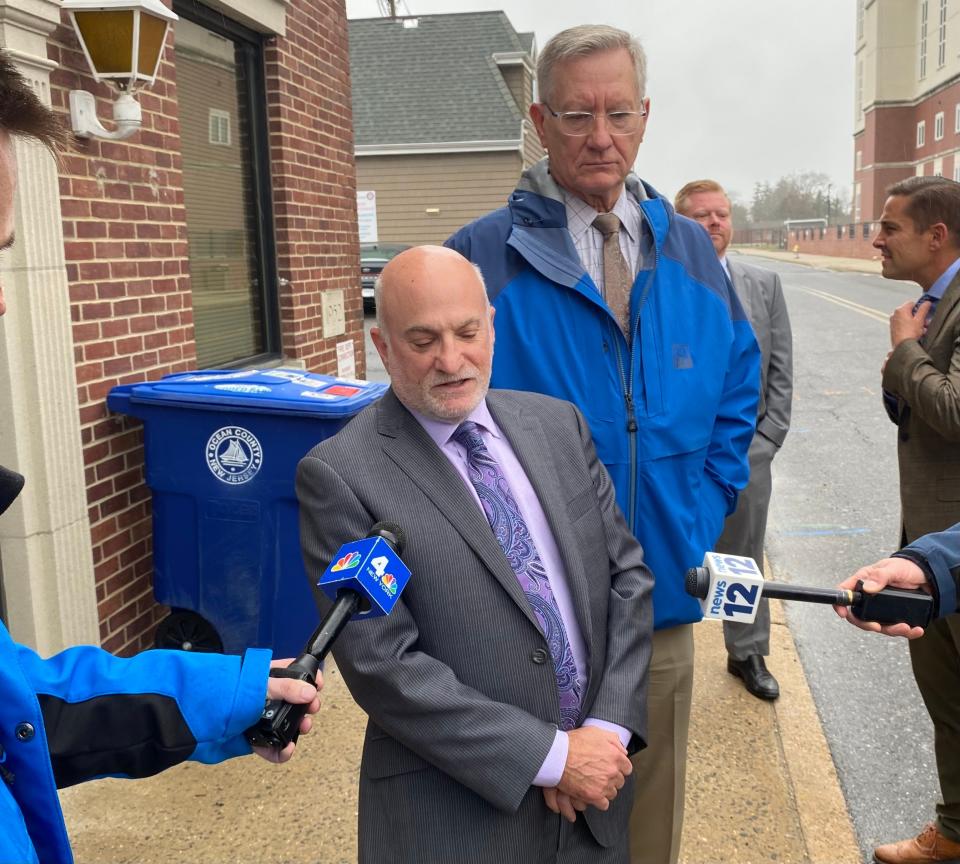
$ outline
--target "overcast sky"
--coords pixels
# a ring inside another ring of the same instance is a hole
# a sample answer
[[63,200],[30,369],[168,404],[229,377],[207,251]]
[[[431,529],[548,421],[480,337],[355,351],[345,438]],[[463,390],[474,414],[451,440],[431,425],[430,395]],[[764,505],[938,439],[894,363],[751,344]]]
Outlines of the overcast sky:
[[[606,3],[609,14],[590,15],[584,0],[406,0],[400,11],[415,14],[503,9],[517,31],[534,31],[540,48],[555,32],[580,23],[606,23],[627,29],[640,38],[648,54],[648,95],[651,100],[651,117],[636,165],[638,173],[665,195],[671,196],[689,179],[712,176],[749,203],[755,182],[770,181],[794,172],[823,172],[849,196],[853,169],[853,91],[855,0],[711,0],[620,0]],[[374,17],[379,14],[376,0],[346,0],[348,18]]]

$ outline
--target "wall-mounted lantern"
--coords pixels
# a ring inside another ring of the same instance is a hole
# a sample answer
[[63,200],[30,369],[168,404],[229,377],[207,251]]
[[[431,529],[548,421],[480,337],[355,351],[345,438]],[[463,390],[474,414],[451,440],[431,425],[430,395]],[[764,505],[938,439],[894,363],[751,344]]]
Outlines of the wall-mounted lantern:
[[142,121],[141,107],[133,95],[139,88],[154,84],[170,24],[179,17],[165,7],[159,0],[64,0],[63,8],[68,11],[85,57],[95,80],[111,82],[120,92],[113,105],[114,132],[104,128],[96,116],[95,96],[87,91],[75,90],[70,93],[71,120],[74,133],[81,137],[95,137],[116,140],[128,138],[139,129]]

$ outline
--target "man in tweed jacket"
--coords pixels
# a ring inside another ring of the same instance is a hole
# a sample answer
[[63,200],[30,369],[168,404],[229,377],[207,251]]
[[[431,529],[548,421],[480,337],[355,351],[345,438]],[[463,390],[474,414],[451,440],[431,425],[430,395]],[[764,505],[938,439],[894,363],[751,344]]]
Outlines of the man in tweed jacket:
[[[944,530],[960,520],[960,184],[940,177],[913,177],[889,187],[874,246],[881,252],[883,277],[915,281],[924,293],[894,310],[890,320],[891,349],[881,373],[885,405],[897,428],[901,507],[901,547],[929,533]],[[909,864],[960,859],[960,652],[960,616],[952,614],[932,622],[921,638],[910,641],[910,655],[915,679],[934,726],[936,759],[943,800],[937,807],[937,818],[915,837],[875,848],[875,860],[884,864]]]
[[[376,295],[378,322],[371,335],[391,377],[391,390],[334,437],[316,446],[301,462],[297,480],[303,550],[309,577],[314,584],[341,543],[363,536],[377,520],[396,522],[408,537],[403,558],[414,575],[390,616],[347,627],[333,652],[354,698],[369,715],[360,773],[359,862],[459,862],[626,862],[631,789],[629,753],[645,745],[646,683],[650,652],[652,576],[618,508],[607,472],[598,460],[585,421],[573,405],[540,395],[487,390],[493,350],[493,317],[479,272],[457,252],[437,247],[419,247],[399,255],[385,270]],[[566,643],[576,662],[580,692],[575,723],[562,723],[555,640],[549,643],[512,566],[480,503],[456,429],[465,420],[473,421],[501,470],[551,586]],[[317,592],[324,612],[330,604]]]

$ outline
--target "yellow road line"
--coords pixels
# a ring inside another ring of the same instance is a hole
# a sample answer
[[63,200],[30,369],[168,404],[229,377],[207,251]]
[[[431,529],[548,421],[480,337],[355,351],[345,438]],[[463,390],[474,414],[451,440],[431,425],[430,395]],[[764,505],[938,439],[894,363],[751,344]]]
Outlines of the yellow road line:
[[889,314],[871,307],[865,306],[850,300],[836,296],[826,292],[802,286],[795,286],[807,293],[857,312],[885,324],[889,323]]

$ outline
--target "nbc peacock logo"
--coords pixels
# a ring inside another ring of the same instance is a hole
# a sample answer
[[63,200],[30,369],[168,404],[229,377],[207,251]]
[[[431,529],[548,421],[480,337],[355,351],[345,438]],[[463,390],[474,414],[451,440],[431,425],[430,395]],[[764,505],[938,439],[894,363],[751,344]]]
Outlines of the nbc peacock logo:
[[356,550],[342,557],[337,561],[331,569],[331,572],[336,572],[355,568],[359,566],[361,556]]
[[387,573],[381,578],[381,583],[384,588],[391,596],[395,596],[397,592],[397,579],[391,574]]

